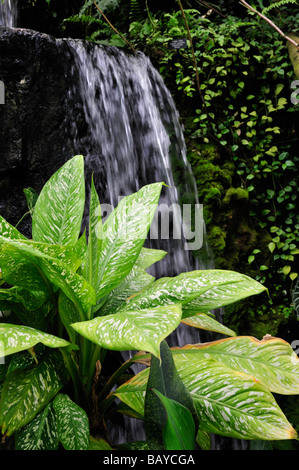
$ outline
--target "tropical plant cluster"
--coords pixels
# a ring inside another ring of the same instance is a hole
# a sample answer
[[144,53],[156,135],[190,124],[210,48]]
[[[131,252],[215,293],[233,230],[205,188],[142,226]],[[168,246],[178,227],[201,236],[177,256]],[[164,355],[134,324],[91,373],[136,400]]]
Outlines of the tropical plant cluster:
[[[163,250],[146,248],[145,242],[159,199],[163,183],[159,182],[141,188],[138,192],[125,197],[107,218],[102,220],[100,202],[93,178],[90,187],[88,228],[81,231],[85,204],[84,157],[78,154],[66,162],[46,183],[37,198],[29,198],[30,190],[26,191],[32,216],[32,239],[28,239],[4,219],[0,217],[0,260],[1,274],[0,307],[2,312],[0,326],[0,424],[3,443],[9,443],[17,450],[51,450],[158,449],[177,450],[210,449],[210,433],[248,440],[276,441],[297,439],[297,433],[279,406],[274,395],[295,395],[299,393],[299,360],[289,343],[279,338],[265,337],[261,341],[249,336],[239,336],[214,318],[212,310],[268,291],[260,282],[234,271],[216,270],[192,271],[175,276],[156,279],[147,272],[147,268],[167,255]],[[146,432],[146,440],[117,444],[110,439],[106,424],[117,413],[126,414],[140,420]],[[194,328],[217,332],[225,338],[211,342],[170,347],[167,340],[182,322]],[[132,351],[130,358],[115,368],[111,362],[110,351]],[[130,367],[136,363],[144,365],[142,371],[134,374]]]

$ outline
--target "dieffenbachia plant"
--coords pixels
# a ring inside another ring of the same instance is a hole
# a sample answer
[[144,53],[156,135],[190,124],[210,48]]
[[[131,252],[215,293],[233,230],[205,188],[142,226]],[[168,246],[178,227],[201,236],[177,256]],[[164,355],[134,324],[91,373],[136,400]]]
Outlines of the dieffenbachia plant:
[[[271,394],[299,394],[299,361],[289,344],[277,338],[259,340],[249,337],[238,337],[232,330],[217,322],[211,311],[215,309],[263,292],[267,289],[251,278],[236,272],[220,270],[201,270],[184,273],[177,276],[155,279],[146,270],[166,255],[165,251],[145,248],[144,244],[157,207],[163,183],[151,184],[124,198],[106,219],[102,221],[100,201],[92,179],[90,191],[88,229],[81,234],[82,221],[85,203],[84,158],[78,155],[66,162],[46,183],[32,208],[32,239],[28,239],[0,216],[0,309],[2,313],[0,320],[0,428],[4,440],[12,439],[16,449],[72,450],[120,448],[109,441],[104,423],[113,412],[125,413],[143,420],[147,438],[146,442],[129,444],[135,448],[160,449],[179,449],[208,448],[208,435],[212,433],[245,439],[296,439],[296,433]],[[190,326],[223,334],[226,338],[208,343],[169,348],[165,340],[182,322]],[[108,378],[105,359],[109,358],[109,351],[139,351],[119,367],[111,368]],[[135,361],[144,364],[145,369],[125,381]]]

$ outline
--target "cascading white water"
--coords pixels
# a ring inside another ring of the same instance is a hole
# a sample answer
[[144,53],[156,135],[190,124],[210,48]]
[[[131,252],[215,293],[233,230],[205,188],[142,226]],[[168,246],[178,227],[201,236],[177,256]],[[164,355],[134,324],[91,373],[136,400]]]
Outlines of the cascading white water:
[[[171,96],[165,86],[161,77],[144,54],[140,53],[136,56],[124,54],[120,49],[95,47],[79,41],[70,42],[75,61],[75,66],[79,74],[80,85],[79,90],[83,104],[84,114],[88,127],[83,137],[77,128],[74,138],[75,147],[86,156],[85,163],[90,170],[95,172],[100,191],[102,202],[116,206],[120,198],[136,191],[146,184],[161,181],[165,182],[169,187],[163,190],[159,206],[163,218],[163,208],[166,210],[171,206],[178,211],[178,202],[181,195],[192,200],[192,208],[199,204],[196,186],[186,155],[184,139],[177,111]],[[190,251],[184,250],[184,240],[154,240],[150,236],[150,244],[165,250],[170,254],[154,268],[154,276],[175,275],[198,267],[198,263]],[[178,191],[174,180],[172,159],[180,163],[180,191]],[[173,223],[180,219],[174,214]],[[78,93],[76,88],[72,93]]]
[[17,25],[17,0],[0,0],[0,25],[5,26],[12,27],[16,27]]

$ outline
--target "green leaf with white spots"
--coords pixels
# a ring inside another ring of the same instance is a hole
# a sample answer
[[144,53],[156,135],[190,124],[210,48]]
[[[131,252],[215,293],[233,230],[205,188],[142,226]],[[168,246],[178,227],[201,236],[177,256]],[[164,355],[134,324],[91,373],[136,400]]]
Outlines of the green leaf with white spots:
[[124,311],[139,309],[151,308],[160,305],[167,305],[180,303],[183,307],[183,319],[201,313],[205,313],[220,307],[225,306],[250,296],[255,295],[267,290],[263,285],[245,275],[233,271],[215,270],[199,270],[183,273],[172,278],[168,277],[162,278],[157,280],[146,287],[138,294],[127,301],[125,305],[121,306],[119,310]]
[[15,325],[7,323],[0,323],[0,340],[2,347],[2,352],[6,356],[34,347],[36,344],[41,343],[48,347],[53,348],[68,347],[66,346],[76,347],[76,346],[63,339],[41,331],[39,331],[33,328],[21,325]]
[[92,178],[91,187],[90,201],[89,218],[89,231],[87,251],[86,261],[85,268],[85,279],[95,288],[97,288],[99,281],[99,259],[101,251],[102,241],[102,225],[101,210],[99,198],[94,185],[93,179]]
[[125,279],[110,293],[107,300],[98,313],[102,316],[116,312],[119,307],[131,296],[137,293],[142,289],[155,280],[153,276],[149,274],[143,269],[135,265],[131,271]]
[[15,450],[57,450],[59,446],[59,441],[55,413],[51,402],[40,414],[24,427],[16,433],[15,440]]
[[51,283],[62,290],[65,294],[78,308],[81,313],[82,311],[82,317],[87,315],[90,309],[96,302],[95,292],[92,286],[81,276],[71,270],[57,259],[40,259],[39,265],[43,273]]
[[99,264],[99,285],[96,290],[97,300],[103,298],[116,288],[129,273],[137,260],[146,238],[157,207],[163,183],[157,183],[145,186],[137,192],[122,199],[116,208],[109,216],[103,225],[103,230],[102,249]]
[[196,328],[202,329],[219,333],[230,336],[236,336],[235,332],[214,319],[210,316],[203,313],[198,314],[184,319],[182,322],[183,323]]
[[205,431],[241,439],[263,439],[268,440],[295,439],[297,434],[277,404],[269,389],[249,375],[231,369],[210,357],[195,355],[174,354],[174,360],[179,374],[191,394],[199,416],[200,427]]
[[1,395],[0,406],[0,425],[2,434],[11,435],[16,431],[22,428],[38,415],[50,402],[58,392],[62,388],[64,384],[61,377],[58,373],[58,359],[56,354],[49,354],[46,358],[38,363],[35,367],[28,369],[17,369],[8,374],[5,379]]
[[181,307],[178,305],[168,306],[155,308],[139,311],[133,311],[109,315],[102,317],[97,317],[92,320],[78,323],[72,324],[73,329],[91,341],[107,349],[122,351],[126,350],[139,349],[150,352],[160,358],[160,342],[176,329],[180,322],[181,318]]
[[50,290],[47,281],[44,277],[38,265],[32,256],[27,254],[15,247],[7,244],[5,244],[0,247],[0,265],[3,278],[9,285],[21,287],[28,290],[43,292],[47,299],[50,295]]
[[[23,240],[27,240],[25,236],[18,231],[15,227],[10,224],[0,215],[0,235],[7,238],[14,239]],[[1,244],[1,239],[0,241],[0,246]]]
[[165,257],[168,254],[165,251],[156,249],[148,248],[143,247],[141,250],[139,255],[136,261],[136,266],[137,266],[143,269],[147,269],[148,268]]
[[258,381],[267,386],[271,392],[285,395],[299,394],[299,359],[289,343],[279,338],[268,336],[260,341],[253,337],[245,336],[228,338],[204,344],[192,345],[185,346],[182,348],[177,348],[174,354],[187,354],[190,358],[193,354],[197,355],[201,354],[205,357],[211,357],[235,371],[240,371],[253,377]]
[[80,265],[82,261],[78,256],[77,252],[73,246],[54,245],[38,242],[34,242],[30,240],[14,240],[10,239],[0,236],[0,240],[2,247],[7,245],[18,250],[24,254],[30,257],[36,258],[51,259],[53,258],[58,260],[71,269],[76,271]]
[[66,162],[48,181],[43,188],[36,202],[32,219],[32,240],[57,245],[64,245],[75,244],[79,236],[81,227],[85,201],[84,159],[82,155],[77,155]]
[[[234,438],[243,439],[256,439],[273,440],[296,439],[297,434],[277,404],[268,387],[259,382],[253,377],[242,372],[233,370],[207,354],[197,352],[189,353],[188,349],[173,349],[173,356],[175,365],[180,377],[190,393],[197,411],[201,430]],[[149,370],[145,369],[132,379],[119,387],[113,394],[141,415],[144,409],[144,401],[146,390]]]
[[56,416],[58,433],[59,439],[61,443],[66,450],[88,450],[90,442],[90,438],[89,423],[87,415],[85,411],[70,399],[68,395],[60,393],[54,398],[53,405]]

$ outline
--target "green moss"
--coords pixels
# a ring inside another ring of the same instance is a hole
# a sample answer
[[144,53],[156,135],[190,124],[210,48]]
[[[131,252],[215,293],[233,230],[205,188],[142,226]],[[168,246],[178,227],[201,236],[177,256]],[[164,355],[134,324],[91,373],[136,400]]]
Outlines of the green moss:
[[223,200],[223,205],[227,205],[231,202],[240,203],[244,202],[247,203],[249,199],[249,195],[247,190],[243,188],[240,187],[236,188],[230,187],[227,191]]

